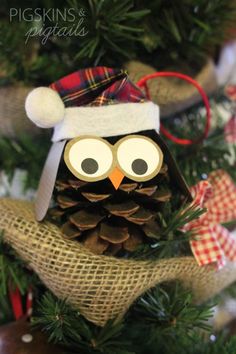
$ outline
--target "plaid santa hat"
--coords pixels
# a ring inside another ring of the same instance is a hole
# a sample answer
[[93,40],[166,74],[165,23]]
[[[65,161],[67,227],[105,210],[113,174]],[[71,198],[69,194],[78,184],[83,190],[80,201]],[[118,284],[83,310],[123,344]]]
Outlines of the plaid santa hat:
[[128,78],[127,72],[123,70],[99,67],[80,70],[65,77],[50,85],[50,87],[39,87],[30,92],[26,100],[26,112],[29,118],[38,126],[42,128],[54,128],[52,140],[54,142],[71,139],[81,135],[92,135],[104,137],[129,134],[135,132],[153,129],[159,132],[159,109],[157,105],[146,99],[142,91],[132,83]]

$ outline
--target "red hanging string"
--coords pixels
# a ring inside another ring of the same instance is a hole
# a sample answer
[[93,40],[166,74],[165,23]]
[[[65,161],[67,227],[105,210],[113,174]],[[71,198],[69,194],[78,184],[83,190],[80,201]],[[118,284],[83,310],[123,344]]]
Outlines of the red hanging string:
[[206,108],[206,122],[204,131],[201,137],[195,140],[186,139],[182,139],[177,137],[173,135],[164,127],[162,123],[160,125],[160,131],[169,139],[178,144],[183,145],[189,145],[202,142],[208,135],[210,127],[211,117],[210,104],[207,96],[203,88],[199,85],[197,81],[186,75],[176,72],[155,72],[157,73],[150,74],[143,77],[137,82],[137,86],[145,88],[146,95],[148,99],[151,99],[149,89],[147,85],[148,80],[153,79],[159,77],[176,77],[184,80],[188,82],[197,88],[202,98]]

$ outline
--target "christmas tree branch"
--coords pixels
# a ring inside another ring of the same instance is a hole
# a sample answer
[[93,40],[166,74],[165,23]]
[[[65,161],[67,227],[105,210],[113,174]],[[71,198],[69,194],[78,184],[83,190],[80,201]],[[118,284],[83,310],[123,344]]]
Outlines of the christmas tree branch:
[[190,292],[182,288],[179,283],[171,283],[158,286],[148,291],[136,301],[122,321],[108,321],[105,326],[101,328],[87,321],[77,310],[73,309],[64,301],[58,300],[50,293],[46,293],[40,300],[34,317],[32,323],[46,332],[50,340],[63,346],[74,353],[89,354],[103,353],[108,354],[112,353],[119,354],[133,354],[156,353],[165,349],[165,353],[172,352],[167,350],[167,346],[173,350],[173,353],[178,353],[181,345],[187,347],[193,344],[196,339],[200,340],[201,336],[200,331],[209,331],[210,327],[207,322],[212,315],[210,304],[200,306],[192,304],[192,297]]
[[[209,331],[210,327],[208,323],[209,319],[212,315],[212,305],[208,304],[201,306],[193,305],[191,292],[181,287],[180,283],[167,283],[158,286],[148,291],[136,301],[128,314],[127,323],[131,329],[130,334],[133,341],[138,347],[142,345],[141,353],[156,353],[160,351],[167,353],[172,353],[183,352],[194,343],[196,337],[200,338],[202,331]],[[142,333],[141,337],[136,334]]]
[[154,238],[152,243],[148,244],[143,244],[130,256],[137,259],[155,259],[175,257],[177,256],[191,254],[189,243],[190,238],[194,236],[194,233],[189,231],[187,232],[181,231],[184,225],[190,222],[199,218],[205,211],[205,209],[201,209],[193,205],[184,204],[183,206],[176,211],[172,211],[170,205],[166,205],[162,213],[158,213],[159,224],[161,225],[159,232]]
[[[169,140],[166,141],[179,164],[180,169],[188,183],[191,186],[195,184],[202,179],[206,179],[209,173],[218,169],[222,169],[229,173],[236,182],[236,171],[235,167],[236,145],[227,143],[224,128],[225,120],[224,119],[217,108],[217,103],[225,107],[230,119],[231,113],[231,105],[221,93],[220,89],[211,100],[212,114],[212,123],[215,127],[211,131],[208,137],[198,144],[187,146],[178,145],[173,143]],[[165,126],[175,135],[179,137],[184,137],[193,140],[202,136],[206,119],[205,114],[202,110],[203,108],[202,104],[201,104],[187,110],[183,113],[175,117],[171,115],[165,122]]]
[[0,137],[0,169],[6,173],[11,181],[14,174],[16,168],[22,169],[27,171],[27,173],[24,188],[28,189],[32,188],[37,189],[38,183],[42,170],[45,161],[49,150],[50,144],[50,138],[44,135],[36,137],[23,135],[17,139],[15,139],[4,137]]
[[25,268],[25,264],[19,259],[12,248],[5,243],[3,237],[3,233],[1,233],[0,240],[0,294],[7,295],[8,288],[9,284],[14,287],[18,287],[22,295],[24,294],[32,283],[32,277],[29,277],[30,272]]
[[[36,85],[41,84],[47,84],[59,77],[83,67],[98,65],[115,66],[113,67],[123,66],[126,61],[137,59],[150,64],[158,69],[173,67],[177,70],[192,74],[200,70],[209,56],[216,56],[219,45],[231,36],[230,29],[234,26],[236,15],[236,6],[234,1],[226,0],[211,0],[206,3],[202,0],[195,1],[183,0],[177,5],[175,0],[163,1],[152,0],[148,2],[129,0],[105,0],[101,1],[71,0],[64,1],[46,0],[38,0],[36,5],[32,5],[32,11],[36,8],[42,10],[55,8],[63,12],[72,9],[76,19],[71,22],[71,18],[48,18],[44,21],[36,20],[32,15],[32,20],[22,21],[13,20],[9,23],[9,14],[10,8],[15,6],[5,1],[1,7],[0,32],[0,49],[1,68],[5,73],[1,83],[18,80]],[[42,35],[33,36],[26,44],[26,34],[29,29],[37,29],[42,31],[47,28],[53,29],[55,25],[60,29],[70,30],[76,27],[82,18],[82,25],[79,30],[84,27],[84,35],[51,36],[42,44]],[[28,8],[28,0],[21,1],[21,9]]]
[[[26,264],[19,258],[15,252],[9,245],[4,242],[3,231],[0,234],[0,309],[1,307],[0,316],[0,323],[3,324],[13,320],[12,308],[9,297],[9,292],[18,288],[22,297],[24,295],[28,292],[29,288],[34,290],[40,285],[39,280],[36,274],[32,272],[28,269]],[[34,291],[34,295],[36,295],[38,291]]]
[[127,354],[132,353],[127,351],[127,343],[122,340],[122,335],[124,324],[121,322],[114,323],[113,321],[108,321],[106,325],[101,328],[88,321],[81,315],[79,311],[73,309],[64,301],[57,299],[55,296],[48,292],[41,299],[35,315],[32,320],[32,325],[39,327],[49,335],[49,340],[61,344],[67,348],[71,349],[76,353],[92,354],[99,353],[104,353]]

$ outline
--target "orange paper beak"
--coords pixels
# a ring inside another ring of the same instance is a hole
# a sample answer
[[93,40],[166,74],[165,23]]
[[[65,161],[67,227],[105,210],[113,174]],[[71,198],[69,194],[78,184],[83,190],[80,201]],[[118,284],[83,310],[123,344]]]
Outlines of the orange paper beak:
[[123,173],[116,167],[111,173],[108,177],[111,181],[113,185],[116,190],[118,189],[124,177],[125,177]]

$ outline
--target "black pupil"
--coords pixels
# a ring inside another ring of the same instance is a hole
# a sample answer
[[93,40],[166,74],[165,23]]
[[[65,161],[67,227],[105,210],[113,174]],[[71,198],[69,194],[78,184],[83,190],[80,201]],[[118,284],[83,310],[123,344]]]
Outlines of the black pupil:
[[132,169],[134,173],[138,175],[142,175],[145,174],[148,168],[146,161],[145,161],[142,159],[135,159],[132,163]]
[[87,158],[82,161],[81,166],[82,170],[87,174],[92,174],[96,173],[98,169],[98,165],[97,161],[92,158]]

